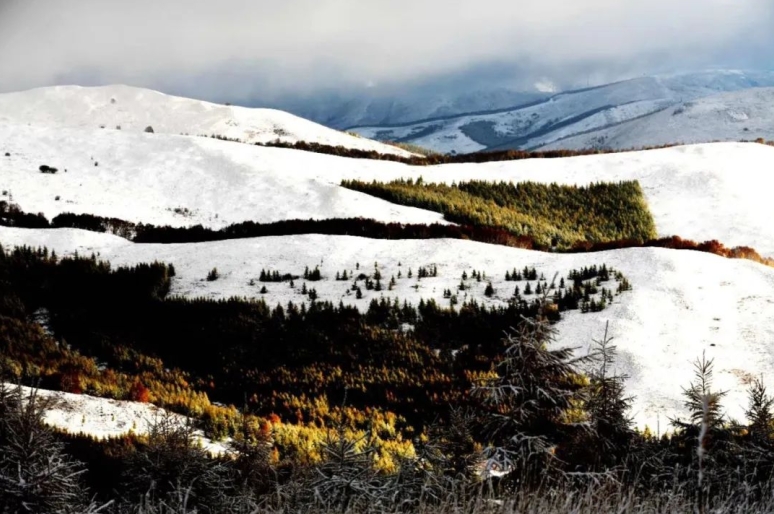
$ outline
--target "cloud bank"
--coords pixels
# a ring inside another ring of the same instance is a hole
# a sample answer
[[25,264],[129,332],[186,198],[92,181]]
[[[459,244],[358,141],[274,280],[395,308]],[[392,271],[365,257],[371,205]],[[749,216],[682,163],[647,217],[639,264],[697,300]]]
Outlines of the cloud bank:
[[520,77],[538,81],[547,77],[565,83],[608,79],[666,69],[692,68],[716,64],[739,67],[774,68],[774,2],[767,0],[373,0],[0,0],[0,90],[7,91],[60,83],[104,84],[129,83],[202,97],[235,98],[301,93],[327,88],[417,83],[441,76],[459,75],[482,67],[518,70]]

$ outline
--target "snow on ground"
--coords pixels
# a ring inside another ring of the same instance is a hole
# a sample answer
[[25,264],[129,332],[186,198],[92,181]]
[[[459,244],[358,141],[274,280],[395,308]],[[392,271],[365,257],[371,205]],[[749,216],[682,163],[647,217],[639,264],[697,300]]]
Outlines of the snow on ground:
[[753,140],[759,138],[774,140],[774,88],[755,88],[742,91],[719,94],[680,104],[658,112],[614,126],[584,134],[557,140],[547,145],[543,149],[567,148],[574,149],[601,147],[618,149],[679,143],[697,143],[711,141],[730,141]]
[[[38,398],[52,401],[51,405],[46,411],[44,420],[46,424],[72,434],[84,434],[100,439],[125,435],[131,432],[137,435],[147,434],[151,424],[165,416],[171,416],[174,421],[184,426],[188,419],[181,415],[168,412],[151,404],[94,397],[83,394],[74,394],[42,389],[37,389]],[[213,441],[203,436],[202,431],[196,431],[194,439],[212,454],[220,454],[229,451],[226,444]],[[22,387],[22,393],[28,398],[32,390],[27,387]],[[4,384],[11,389],[16,388],[14,384]]]
[[73,127],[140,132],[151,126],[156,133],[201,136],[220,135],[250,143],[279,141],[292,143],[303,141],[404,156],[412,155],[398,148],[337,131],[282,111],[271,109],[258,109],[216,104],[192,99],[167,95],[156,91],[121,85],[98,87],[61,86],[40,88],[21,92],[0,94],[0,121],[54,127]]
[[[716,388],[730,390],[724,404],[730,416],[742,420],[746,401],[745,387],[750,378],[761,375],[769,386],[774,388],[774,345],[774,326],[762,321],[774,318],[774,269],[745,260],[732,260],[697,252],[660,249],[631,249],[589,254],[550,254],[456,240],[386,241],[352,237],[315,235],[260,238],[185,245],[143,245],[127,243],[115,237],[72,230],[35,230],[0,228],[0,241],[5,245],[49,246],[61,254],[99,252],[100,257],[119,265],[159,260],[175,264],[177,275],[173,281],[172,294],[221,298],[238,295],[256,298],[265,296],[270,305],[305,301],[300,292],[304,280],[296,280],[294,290],[286,283],[266,283],[268,294],[260,295],[259,271],[263,268],[302,275],[304,268],[320,265],[324,280],[306,283],[317,290],[320,299],[355,305],[364,310],[373,297],[398,298],[417,303],[419,298],[434,298],[444,306],[443,289],[455,291],[463,271],[480,270],[492,280],[497,295],[490,301],[482,296],[486,284],[468,280],[474,287],[467,293],[488,304],[503,303],[512,294],[515,283],[503,281],[506,270],[534,266],[548,277],[584,266],[607,264],[623,272],[635,289],[616,297],[612,305],[600,313],[569,312],[559,326],[559,345],[587,350],[592,339],[602,337],[607,320],[619,351],[618,371],[628,374],[627,391],[636,397],[632,413],[638,425],[666,431],[669,417],[683,415],[681,391],[692,378],[692,362],[704,352],[716,362]],[[361,270],[370,273],[377,261],[385,290],[379,292],[363,290],[364,299],[357,301],[353,293],[346,294],[353,281],[335,282],[336,271],[355,271],[359,261]],[[416,280],[417,267],[438,265],[438,277]],[[386,290],[387,283],[400,269],[403,276],[393,291]],[[208,283],[204,276],[216,266],[222,278]],[[406,278],[408,267],[413,270],[414,279]]]
[[[367,217],[387,222],[433,223],[442,220],[440,214],[397,205],[339,187],[340,168],[352,170],[375,161],[357,160],[286,149],[265,148],[204,138],[85,129],[63,129],[0,124],[0,199],[12,199],[28,212],[42,212],[50,219],[63,212],[87,213],[132,221],[176,226],[200,224],[216,228],[243,221],[269,222],[289,219]],[[57,174],[41,174],[38,167],[44,164],[58,169]]]
[[[607,127],[654,113],[673,105],[673,101],[666,99],[660,100],[650,100],[627,103],[606,109],[584,118],[575,123],[559,128],[529,141],[524,145],[528,148],[547,146],[553,142],[574,136],[578,134],[595,133],[602,127]],[[634,145],[628,148],[644,145]]]
[[767,256],[774,256],[774,224],[769,222],[774,212],[769,194],[774,186],[774,147],[750,143],[716,143],[677,147],[659,150],[557,159],[536,159],[523,161],[495,162],[476,165],[450,165],[429,169],[420,173],[426,182],[448,182],[475,179],[484,180],[525,181],[584,185],[593,182],[609,182],[637,180],[641,185],[660,236],[678,235],[685,238],[701,241],[716,239],[729,246],[751,246]]
[[[390,125],[380,121],[360,123],[354,130],[368,137],[384,140],[406,140],[437,151],[462,153],[476,151],[484,147],[492,149],[513,148],[532,148],[572,136],[579,136],[570,140],[573,148],[599,144],[595,136],[605,133],[618,133],[617,124],[659,111],[665,108],[720,93],[774,86],[774,73],[733,70],[708,70],[696,73],[642,77],[579,90],[562,92],[535,103],[484,113],[471,109],[458,115]],[[749,136],[736,136],[737,132],[727,133],[721,123],[699,123],[686,127],[694,131],[699,130],[701,137],[686,139],[682,132],[662,130],[670,123],[664,116],[652,115],[661,123],[653,123],[649,132],[630,131],[625,140],[611,141],[613,148],[631,148],[654,144],[651,140],[657,136],[663,143],[686,142],[706,142],[718,140],[750,140]],[[744,92],[736,97],[754,105],[758,101]],[[771,114],[763,118],[763,127],[770,132]],[[641,126],[635,122],[626,125]],[[563,142],[556,147],[565,147]]]
[[[529,147],[528,140],[552,141],[557,138],[551,134],[560,129],[564,134],[573,134],[593,128],[602,128],[611,122],[607,117],[594,117],[598,112],[612,109],[611,117],[620,120],[650,112],[666,102],[670,102],[671,92],[660,80],[652,77],[645,77],[582,90],[560,93],[539,103],[493,113],[465,114],[446,119],[424,121],[396,126],[382,126],[358,127],[353,130],[366,137],[384,140],[405,140],[441,152],[467,153],[486,148],[498,148],[502,146],[510,148]],[[629,108],[615,109],[625,104],[633,104],[639,102],[640,109]]]
[[[179,226],[198,224],[216,228],[242,221],[268,222],[294,218],[365,217],[387,222],[434,223],[443,218],[437,213],[397,205],[339,187],[341,179],[388,180],[422,176],[426,182],[447,182],[476,179],[489,180],[553,182],[583,185],[600,181],[638,180],[642,186],[660,236],[676,235],[695,240],[716,239],[730,246],[747,245],[774,257],[774,228],[770,195],[773,184],[774,147],[748,143],[722,143],[678,147],[660,150],[568,158],[414,167],[392,162],[345,158],[286,149],[266,148],[194,137],[6,125],[0,124],[0,190],[28,212],[43,212],[49,219],[62,212],[87,213],[149,223]],[[60,168],[56,175],[39,173],[38,167],[43,164]]]

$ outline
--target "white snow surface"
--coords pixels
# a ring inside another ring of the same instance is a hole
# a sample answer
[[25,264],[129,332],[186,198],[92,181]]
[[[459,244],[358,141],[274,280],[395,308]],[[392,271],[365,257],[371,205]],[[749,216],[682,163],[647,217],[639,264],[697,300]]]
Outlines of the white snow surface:
[[[602,127],[611,122],[608,117],[618,120],[640,115],[662,107],[662,103],[671,96],[669,89],[656,78],[648,77],[589,89],[558,94],[540,103],[495,113],[475,114],[466,114],[447,119],[424,121],[396,126],[357,127],[353,130],[365,137],[388,140],[405,140],[439,152],[469,153],[486,148],[495,148],[514,141],[521,141],[508,147],[529,147],[532,141],[552,141],[557,138],[553,133],[558,130],[565,134]],[[486,124],[491,126],[497,136],[470,138],[466,128],[472,124]],[[616,112],[607,116],[594,116],[599,110],[612,110]],[[639,109],[620,107],[637,102]],[[584,122],[573,129],[575,117]]]
[[[118,266],[158,260],[174,264],[177,274],[172,283],[172,294],[193,297],[227,298],[234,295],[266,299],[270,305],[305,302],[300,292],[304,280],[297,280],[292,290],[288,283],[265,283],[269,293],[261,296],[258,278],[261,268],[302,275],[304,267],[320,266],[324,280],[306,283],[317,290],[320,300],[341,301],[365,310],[373,297],[397,298],[415,303],[421,298],[433,298],[444,306],[443,289],[456,289],[463,271],[484,271],[497,292],[491,300],[482,295],[487,282],[467,281],[472,287],[468,294],[489,305],[502,304],[511,296],[515,283],[503,281],[506,270],[534,266],[550,279],[555,272],[565,276],[571,269],[603,263],[622,271],[634,288],[620,295],[603,312],[583,314],[578,311],[568,312],[559,324],[558,346],[576,347],[580,353],[586,353],[592,340],[601,338],[607,321],[619,353],[617,371],[628,375],[627,392],[635,397],[632,414],[637,426],[666,431],[669,417],[684,416],[681,393],[692,378],[692,362],[703,353],[716,361],[716,388],[730,391],[724,405],[729,416],[743,420],[749,378],[762,375],[768,386],[774,387],[771,371],[774,367],[774,326],[763,321],[774,318],[774,269],[745,260],[732,260],[698,252],[661,249],[629,249],[587,254],[551,254],[457,240],[386,241],[352,237],[314,235],[260,238],[185,245],[146,245],[129,243],[117,237],[68,229],[46,230],[0,228],[0,241],[4,245],[48,246],[59,254],[94,253]],[[336,271],[354,272],[359,261],[361,271],[370,272],[377,261],[386,287],[381,293],[364,289],[362,301],[347,291],[353,281],[335,281]],[[416,280],[417,267],[438,265],[438,277]],[[401,269],[403,277],[392,292],[386,289],[387,281]],[[216,266],[221,278],[207,283],[205,275]],[[409,267],[415,278],[406,278]]]
[[679,143],[697,143],[713,141],[732,141],[753,140],[759,138],[774,140],[774,88],[755,88],[741,91],[719,94],[679,104],[643,117],[627,121],[611,127],[557,140],[541,149],[555,149],[609,148],[618,149]]
[[74,128],[100,128],[133,132],[142,132],[150,125],[156,133],[201,136],[219,135],[238,139],[247,143],[265,143],[277,140],[287,143],[302,141],[403,156],[412,155],[396,147],[358,137],[329,128],[280,110],[238,107],[167,95],[156,91],[122,85],[97,87],[59,86],[40,88],[19,92],[0,94],[0,122]]
[[[736,97],[745,110],[750,102],[753,110],[759,99],[746,93],[756,87],[774,87],[774,73],[736,70],[708,70],[696,73],[642,77],[578,90],[562,92],[534,104],[503,109],[487,113],[469,111],[455,116],[395,124],[362,124],[354,130],[364,136],[382,140],[405,140],[441,152],[469,153],[483,149],[533,148],[578,148],[608,144],[611,148],[623,149],[678,142],[736,141],[754,139],[766,133],[751,137],[755,125],[749,125],[741,138],[719,120],[684,124],[694,132],[689,140],[678,130],[660,131],[663,123],[670,124],[659,112],[681,104],[690,105],[696,100],[722,93],[741,91]],[[625,137],[615,138],[618,124],[640,128],[638,118],[651,115],[652,129],[643,133],[634,129],[627,131]],[[762,121],[763,128],[771,127],[771,117],[767,115]]]
[[[339,187],[340,177],[361,167],[367,169],[376,161],[353,159],[287,149],[259,147],[207,138],[88,129],[74,129],[6,124],[0,123],[0,188],[18,204],[27,212],[42,212],[50,219],[63,212],[86,213],[138,222],[177,226],[200,224],[216,228],[243,221],[270,222],[290,219],[367,217],[386,222],[432,223],[442,221],[440,214],[394,204]],[[41,174],[38,169],[43,164],[58,168],[57,174]]]
[[[83,434],[99,439],[122,436],[131,433],[143,435],[148,433],[149,426],[163,417],[170,416],[173,421],[182,426],[189,421],[184,416],[166,411],[151,404],[102,398],[81,394],[75,394],[41,389],[37,389],[36,394],[38,398],[52,400],[51,407],[46,410],[44,420],[46,424],[72,434]],[[225,443],[215,442],[205,437],[201,431],[195,431],[194,436],[195,441],[212,454],[221,454],[229,451]],[[29,387],[22,386],[22,394],[28,398],[32,391]],[[13,384],[5,384],[6,387],[12,390],[17,386]]]
[[[556,182],[570,184],[637,180],[642,187],[660,234],[702,241],[716,239],[730,246],[750,245],[765,255],[774,256],[774,228],[770,192],[774,184],[774,147],[750,143],[721,143],[676,147],[667,149],[581,157],[415,167],[393,162],[355,159],[283,149],[258,147],[195,137],[6,125],[0,123],[0,189],[28,212],[42,212],[50,219],[63,212],[86,213],[160,225],[184,226],[198,224],[214,228],[245,221],[270,222],[288,219],[364,217],[386,222],[431,223],[443,220],[439,213],[401,206],[340,187],[341,179],[380,180],[422,177],[427,183],[471,180]],[[59,168],[55,175],[38,172],[41,163]]]

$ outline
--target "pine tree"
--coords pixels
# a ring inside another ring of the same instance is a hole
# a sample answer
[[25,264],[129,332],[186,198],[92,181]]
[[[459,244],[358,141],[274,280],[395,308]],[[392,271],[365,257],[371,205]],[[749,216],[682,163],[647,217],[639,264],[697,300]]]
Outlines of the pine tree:
[[[694,381],[688,387],[683,389],[684,405],[689,413],[689,423],[695,426],[704,426],[709,430],[720,428],[723,422],[720,400],[728,393],[724,391],[712,392],[712,384],[714,369],[714,359],[707,359],[703,353],[702,357],[694,362]],[[678,422],[679,427],[686,424]]]
[[577,439],[584,428],[572,420],[568,413],[582,402],[584,391],[578,379],[580,373],[576,366],[585,359],[573,359],[573,351],[569,348],[549,350],[556,337],[556,331],[544,316],[546,306],[542,303],[538,305],[540,314],[536,320],[524,319],[520,330],[514,334],[509,334],[503,342],[504,350],[496,369],[497,377],[484,380],[473,388],[472,395],[481,410],[479,417],[483,420],[486,439],[492,444],[485,450],[487,468],[511,471],[507,478],[524,483],[542,480],[547,469],[562,465],[556,458],[561,456],[566,444]]
[[226,489],[226,469],[217,461],[210,458],[206,451],[196,440],[194,426],[190,423],[185,423],[172,414],[163,414],[151,420],[146,438],[147,442],[129,457],[125,464],[123,476],[124,488],[130,500],[136,501],[142,498],[152,498],[167,504],[179,504],[185,495],[187,508],[173,511],[178,512],[202,511],[209,512],[216,511]]
[[628,377],[613,372],[617,352],[608,331],[610,323],[606,323],[603,337],[599,340],[593,340],[594,348],[592,358],[596,366],[588,373],[589,383],[586,404],[591,430],[591,442],[585,444],[592,460],[601,468],[609,468],[619,463],[625,458],[634,435],[631,419],[628,414],[633,398],[625,396],[625,382]]
[[490,281],[487,285],[487,286],[484,293],[486,297],[491,297],[494,295],[495,291],[493,287],[491,282]]
[[44,422],[45,413],[51,405],[51,401],[40,397],[37,391],[25,392],[19,387],[11,389],[0,383],[0,512],[17,513],[29,512],[56,513],[95,512],[95,506],[87,500],[87,494],[80,481],[80,477],[85,470],[84,466],[65,455],[64,445],[56,439],[52,431]]
[[774,399],[769,395],[761,377],[753,379],[748,391],[749,405],[746,411],[746,415],[749,423],[748,426],[750,435],[757,443],[769,445],[772,443],[774,417],[772,415],[772,408],[774,405]]

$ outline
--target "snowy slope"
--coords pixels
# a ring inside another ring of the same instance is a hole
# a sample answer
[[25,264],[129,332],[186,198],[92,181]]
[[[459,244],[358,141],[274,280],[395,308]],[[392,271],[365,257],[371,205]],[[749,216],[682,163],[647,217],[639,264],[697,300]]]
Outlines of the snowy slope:
[[[512,294],[514,283],[504,281],[505,270],[534,266],[548,277],[557,272],[564,276],[570,269],[604,263],[623,272],[635,289],[616,297],[612,305],[600,313],[583,314],[571,311],[559,325],[559,345],[577,347],[585,353],[592,339],[601,337],[607,320],[619,351],[618,370],[629,375],[628,392],[636,396],[632,413],[639,426],[666,429],[668,416],[682,415],[681,388],[691,380],[691,362],[705,351],[708,357],[716,359],[716,387],[731,390],[724,404],[731,416],[741,419],[746,402],[745,389],[748,378],[761,375],[774,387],[771,371],[774,367],[774,326],[761,321],[774,318],[774,270],[749,261],[733,260],[696,252],[659,249],[631,249],[589,254],[563,255],[529,251],[458,240],[384,241],[352,237],[313,235],[265,238],[182,245],[143,245],[128,243],[115,237],[72,230],[36,230],[0,228],[0,240],[5,245],[49,246],[59,254],[96,252],[116,265],[159,260],[174,263],[177,274],[173,281],[172,294],[225,298],[234,295],[265,297],[270,304],[304,301],[301,279],[292,290],[287,283],[267,283],[268,294],[260,295],[259,270],[270,267],[283,272],[302,273],[305,266],[320,265],[324,280],[312,283],[322,300],[342,301],[365,309],[372,298],[383,296],[417,302],[419,298],[434,298],[444,306],[443,289],[455,289],[464,270],[476,269],[485,272],[497,291],[493,300],[482,296],[486,284],[473,282],[469,294],[486,303],[501,304]],[[362,301],[346,293],[352,282],[335,281],[336,271],[354,271],[358,261],[365,270],[377,262],[384,278],[403,272],[394,291],[364,291]],[[438,278],[406,279],[407,269],[437,264]],[[212,283],[205,280],[206,273],[216,265],[222,277]]]
[[496,86],[465,88],[461,91],[449,90],[453,85],[441,83],[434,87],[410,88],[396,92],[385,92],[372,88],[344,93],[316,94],[305,97],[292,96],[275,100],[273,106],[328,126],[341,129],[357,126],[395,124],[468,113],[510,108],[542,100],[552,95],[526,86],[524,91]]
[[[121,436],[131,432],[137,435],[147,434],[149,426],[158,419],[169,416],[176,422],[183,425],[188,421],[184,416],[166,411],[151,404],[100,398],[82,394],[75,394],[39,389],[36,394],[38,398],[52,401],[50,408],[46,410],[44,420],[48,425],[72,434],[85,434],[98,439]],[[228,451],[227,446],[204,437],[202,431],[197,431],[194,439],[213,454],[221,454]],[[32,389],[22,386],[22,394],[28,398]],[[17,385],[5,384],[12,391]]]
[[119,85],[101,87],[57,86],[0,95],[0,122],[8,122],[59,127],[103,128],[109,130],[140,132],[151,126],[156,133],[202,135],[220,135],[250,143],[264,143],[278,140],[291,143],[303,141],[404,156],[411,155],[400,149],[340,132],[279,110],[237,107],[166,95],[156,91]]
[[[774,72],[748,72],[721,70],[678,75],[643,77],[581,90],[563,92],[533,105],[506,109],[488,114],[472,113],[396,125],[382,124],[357,127],[352,130],[372,139],[407,141],[441,152],[467,153],[487,149],[491,150],[515,148],[530,149],[548,145],[563,138],[604,129],[629,120],[634,120],[692,100],[723,92],[744,90],[764,86],[774,86]],[[694,140],[699,143],[727,138],[710,131],[706,137]],[[647,145],[634,136],[625,147],[640,147]],[[684,141],[681,137],[664,142]]]
[[634,119],[609,128],[559,140],[547,145],[545,149],[560,148],[578,149],[585,148],[610,148],[617,149],[678,143],[694,143],[712,141],[737,141],[758,139],[774,140],[774,88],[757,88],[741,91],[716,95],[680,104],[638,119]]
[[[62,212],[87,213],[149,223],[182,226],[200,223],[215,228],[241,221],[269,222],[292,218],[366,217],[384,221],[431,223],[442,219],[439,214],[393,204],[339,187],[341,179],[387,180],[421,176],[427,181],[452,183],[472,179],[586,184],[599,181],[639,180],[661,235],[702,240],[717,239],[730,246],[747,245],[774,257],[774,226],[769,192],[774,184],[774,148],[762,145],[733,143],[699,145],[651,151],[568,158],[419,167],[381,161],[350,159],[298,151],[242,145],[203,138],[79,129],[51,129],[0,124],[0,190],[7,191],[26,212],[42,212],[50,218]],[[39,173],[40,164],[55,166],[61,171],[53,176]],[[178,214],[174,209],[188,209],[190,213]]]
[[[443,153],[465,153],[485,149],[526,146],[530,140],[549,133],[605,110],[634,102],[646,102],[641,105],[649,107],[648,113],[665,106],[657,101],[669,96],[669,91],[655,78],[645,78],[579,91],[558,94],[538,104],[490,114],[460,116],[443,120],[430,121],[395,127],[359,127],[353,130],[366,137],[382,140],[408,141]],[[597,119],[597,123],[603,123],[603,119]]]
[[[337,170],[342,167],[352,170],[373,161],[347,159],[301,151],[259,147],[205,138],[86,129],[69,129],[0,124],[0,189],[28,212],[42,212],[50,218],[62,212],[88,213],[139,222],[178,226],[200,224],[216,228],[247,220],[267,222],[298,218],[367,217],[379,220],[430,223],[440,220],[439,214],[399,206],[338,187]],[[44,164],[58,168],[58,174],[42,174],[37,169]]]

